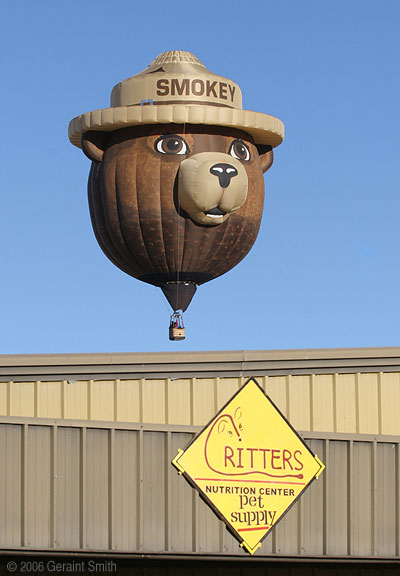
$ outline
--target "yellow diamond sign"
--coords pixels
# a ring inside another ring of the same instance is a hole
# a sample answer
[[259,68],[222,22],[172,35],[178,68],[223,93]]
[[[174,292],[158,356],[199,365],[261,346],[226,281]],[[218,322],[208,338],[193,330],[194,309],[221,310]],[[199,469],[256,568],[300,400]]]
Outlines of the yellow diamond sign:
[[324,470],[324,465],[312,452],[254,379],[250,379],[218,413],[204,429],[173,459],[172,463],[199,492],[203,498],[227,525],[229,530],[251,555],[260,547],[261,542],[310,484]]

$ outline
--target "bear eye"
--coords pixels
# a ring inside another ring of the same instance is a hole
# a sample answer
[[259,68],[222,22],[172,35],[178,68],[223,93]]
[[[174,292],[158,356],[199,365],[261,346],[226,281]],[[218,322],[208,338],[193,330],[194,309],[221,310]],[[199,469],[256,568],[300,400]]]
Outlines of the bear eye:
[[190,151],[188,146],[184,139],[177,135],[164,135],[159,137],[154,144],[155,151],[165,154],[174,155],[182,155],[187,153]]
[[250,155],[250,151],[249,149],[243,141],[239,140],[234,140],[231,145],[229,152],[233,157],[243,161],[249,161],[251,157]]

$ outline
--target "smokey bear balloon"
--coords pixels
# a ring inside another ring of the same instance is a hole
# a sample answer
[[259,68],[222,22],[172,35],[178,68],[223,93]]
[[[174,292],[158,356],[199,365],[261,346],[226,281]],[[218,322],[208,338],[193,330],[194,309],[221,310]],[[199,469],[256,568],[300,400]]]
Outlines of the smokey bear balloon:
[[161,54],[142,72],[116,85],[111,93],[111,107],[84,114],[73,119],[68,127],[71,143],[81,148],[92,161],[88,190],[91,219],[98,243],[109,259],[126,273],[142,281],[161,287],[174,311],[185,310],[191,301],[197,286],[220,276],[238,264],[250,250],[258,234],[263,209],[264,187],[263,175],[273,163],[273,148],[282,142],[284,133],[283,122],[271,116],[242,109],[241,92],[236,83],[212,73],[190,52],[172,51]]

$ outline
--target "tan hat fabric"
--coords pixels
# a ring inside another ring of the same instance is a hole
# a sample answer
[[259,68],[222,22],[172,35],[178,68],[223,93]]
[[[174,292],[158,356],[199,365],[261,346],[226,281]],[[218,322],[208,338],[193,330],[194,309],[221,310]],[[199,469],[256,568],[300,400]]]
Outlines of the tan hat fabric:
[[183,51],[170,51],[159,55],[144,71],[117,84],[112,90],[110,107],[83,114],[73,119],[69,125],[69,137],[72,144],[81,148],[81,135],[90,130],[111,131],[130,126],[160,124],[198,124],[231,127],[241,129],[252,135],[256,144],[278,146],[284,139],[284,125],[279,119],[262,113],[243,110],[241,90],[235,82],[212,73],[191,53]]

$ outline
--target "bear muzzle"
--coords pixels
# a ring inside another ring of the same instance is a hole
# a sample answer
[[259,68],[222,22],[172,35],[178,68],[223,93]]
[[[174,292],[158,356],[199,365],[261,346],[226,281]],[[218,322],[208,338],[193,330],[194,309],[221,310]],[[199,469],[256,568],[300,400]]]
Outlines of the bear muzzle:
[[178,198],[180,207],[197,223],[205,225],[217,225],[227,220],[232,213],[240,209],[247,197],[248,187],[248,180],[246,170],[239,160],[225,153],[211,152],[202,152],[194,155],[186,159],[181,163],[178,174]]

